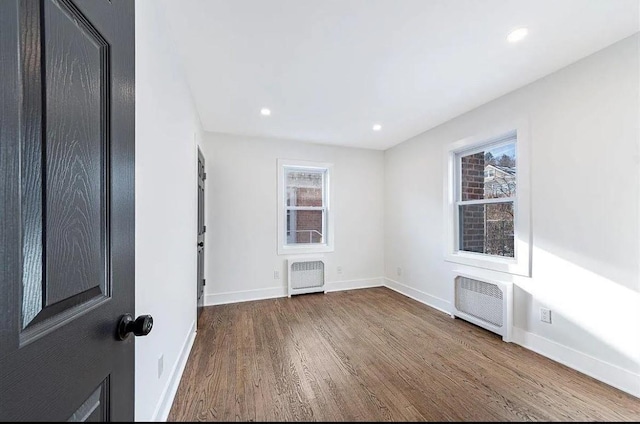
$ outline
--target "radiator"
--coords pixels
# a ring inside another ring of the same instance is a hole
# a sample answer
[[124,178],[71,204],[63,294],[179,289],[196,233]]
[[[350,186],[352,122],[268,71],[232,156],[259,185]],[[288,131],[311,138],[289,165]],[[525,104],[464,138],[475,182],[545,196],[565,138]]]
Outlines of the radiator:
[[453,315],[463,319],[502,336],[504,342],[511,342],[512,323],[513,313],[512,314],[513,291],[511,283],[485,280],[465,275],[457,275],[454,280],[454,308]]
[[303,258],[292,258],[288,259],[288,296],[299,294],[321,292],[325,292],[325,275],[324,271],[325,265],[322,258],[312,258],[307,257]]

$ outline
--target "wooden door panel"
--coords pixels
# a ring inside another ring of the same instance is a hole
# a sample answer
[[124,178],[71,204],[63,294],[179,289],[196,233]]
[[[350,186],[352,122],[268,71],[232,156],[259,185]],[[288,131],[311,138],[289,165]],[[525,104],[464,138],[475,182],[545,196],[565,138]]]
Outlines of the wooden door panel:
[[91,394],[69,418],[66,422],[103,422],[109,420],[109,379],[107,378]]
[[35,30],[29,33],[28,46],[41,46],[38,60],[30,59],[22,75],[28,83],[33,71],[38,77],[39,93],[30,88],[30,98],[24,115],[27,120],[40,114],[40,127],[30,131],[30,137],[24,139],[22,220],[26,235],[23,250],[22,328],[21,343],[27,343],[46,334],[61,322],[78,316],[110,295],[107,254],[108,238],[109,126],[108,44],[82,13],[69,1],[26,2],[23,25]]
[[101,294],[106,293],[107,202],[106,190],[108,178],[108,129],[110,125],[108,118],[108,44],[77,8],[67,1],[44,1],[46,77],[46,129],[45,144],[47,196],[46,203],[46,291],[45,305],[49,306],[99,287]]

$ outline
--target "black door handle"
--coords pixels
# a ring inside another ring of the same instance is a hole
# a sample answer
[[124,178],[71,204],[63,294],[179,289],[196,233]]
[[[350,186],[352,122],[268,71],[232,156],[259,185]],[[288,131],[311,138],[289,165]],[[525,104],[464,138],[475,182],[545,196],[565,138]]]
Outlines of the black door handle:
[[129,337],[129,334],[132,333],[136,336],[146,336],[151,332],[153,325],[153,319],[151,315],[141,315],[134,320],[131,314],[126,314],[121,317],[118,327],[117,335],[120,340],[124,340]]
[[197,244],[199,247],[203,247],[204,246],[204,242],[200,242]]

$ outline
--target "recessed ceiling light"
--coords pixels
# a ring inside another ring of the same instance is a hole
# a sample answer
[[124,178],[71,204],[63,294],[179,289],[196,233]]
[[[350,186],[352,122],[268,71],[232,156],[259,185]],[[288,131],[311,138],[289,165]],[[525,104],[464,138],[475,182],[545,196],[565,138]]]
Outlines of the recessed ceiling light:
[[373,125],[372,129],[375,131],[379,131],[383,128],[382,127],[380,124],[377,124]]
[[266,116],[270,116],[271,112],[270,109],[266,108],[262,108],[260,112],[262,114],[260,115]]
[[507,41],[510,43],[515,43],[520,41],[526,37],[528,33],[528,29],[523,27],[524,28],[519,28],[512,31],[507,37]]

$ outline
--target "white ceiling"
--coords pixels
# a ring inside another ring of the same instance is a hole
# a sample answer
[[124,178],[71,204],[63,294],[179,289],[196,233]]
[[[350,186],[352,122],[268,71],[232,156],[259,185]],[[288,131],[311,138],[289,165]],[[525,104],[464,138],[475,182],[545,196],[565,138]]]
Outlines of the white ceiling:
[[[377,149],[385,149],[550,73],[640,30],[639,0],[182,0],[165,0],[163,5],[205,130],[225,133],[262,136]],[[529,27],[529,37],[517,44],[508,44],[505,38],[510,31],[520,26]],[[260,116],[262,107],[271,109],[271,117]],[[382,124],[382,132],[371,131],[374,123]]]

